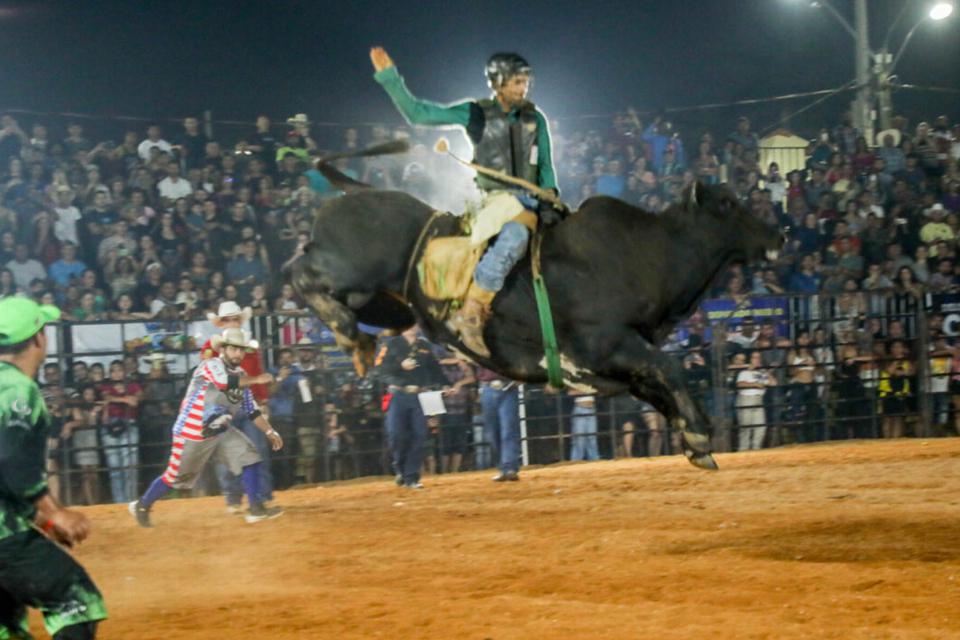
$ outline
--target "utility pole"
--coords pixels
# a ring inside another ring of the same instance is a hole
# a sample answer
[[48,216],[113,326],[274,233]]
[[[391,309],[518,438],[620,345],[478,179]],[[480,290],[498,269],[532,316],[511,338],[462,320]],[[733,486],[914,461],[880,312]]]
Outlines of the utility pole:
[[870,144],[873,140],[873,107],[870,64],[871,53],[869,42],[867,6],[867,0],[855,0],[855,46],[856,78],[858,86],[857,97],[854,106],[853,121],[855,126]]
[[891,54],[891,37],[902,19],[906,15],[909,5],[905,4],[888,31],[881,50],[875,57],[875,65],[873,70],[876,78],[876,87],[879,106],[879,123],[882,130],[890,128],[892,124],[892,109],[891,82],[895,69],[916,31],[927,21],[937,22],[949,17],[954,11],[953,2],[941,1],[931,6],[928,13],[920,18],[907,33],[896,54]]
[[[875,55],[875,59],[876,63],[874,69],[878,90],[877,98],[879,107],[879,128],[882,132],[892,127],[892,102],[890,78],[891,78],[891,63],[893,57],[885,47],[881,52]],[[880,146],[881,141],[877,141],[877,146]]]

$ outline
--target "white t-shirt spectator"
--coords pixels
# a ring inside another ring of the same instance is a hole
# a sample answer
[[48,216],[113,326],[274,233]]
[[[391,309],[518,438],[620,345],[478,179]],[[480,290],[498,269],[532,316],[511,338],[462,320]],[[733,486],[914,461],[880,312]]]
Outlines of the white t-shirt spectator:
[[30,283],[35,279],[47,280],[47,275],[46,271],[41,262],[34,259],[28,259],[22,263],[14,259],[9,261],[6,266],[12,273],[15,284],[23,290],[28,292]]
[[149,138],[142,141],[138,146],[137,151],[140,158],[146,162],[150,160],[150,151],[153,147],[157,147],[162,151],[168,153],[172,153],[172,147],[170,143],[162,139],[155,141],[151,141]]
[[[743,383],[766,384],[768,380],[768,375],[766,371],[758,369],[746,369],[740,371],[737,376],[737,383],[745,382]],[[738,388],[737,393],[740,398],[755,398],[758,396],[762,396],[766,393],[766,388],[760,388],[749,387],[745,388]]]
[[76,224],[81,218],[81,214],[76,206],[71,206],[64,208],[54,208],[57,218],[54,224],[53,232],[57,239],[63,242],[69,241],[75,244],[79,244],[77,233]]
[[770,196],[773,203],[782,203],[785,201],[787,192],[787,183],[783,180],[778,180],[774,181],[769,181],[765,183],[765,187],[770,190]]
[[738,345],[744,349],[748,349],[752,348],[759,334],[755,332],[749,337],[738,331],[739,332],[732,333],[728,335],[727,340]]
[[193,191],[191,184],[188,180],[178,177],[175,183],[169,176],[160,181],[157,186],[160,196],[174,201],[178,199],[190,196]]

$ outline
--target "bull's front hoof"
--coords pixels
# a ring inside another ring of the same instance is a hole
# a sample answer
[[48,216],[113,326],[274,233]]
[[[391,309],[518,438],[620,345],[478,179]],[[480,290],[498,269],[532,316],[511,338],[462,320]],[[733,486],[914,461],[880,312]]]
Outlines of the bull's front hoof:
[[700,454],[688,451],[687,456],[690,463],[701,469],[712,471],[717,471],[719,468],[715,460],[710,453]]

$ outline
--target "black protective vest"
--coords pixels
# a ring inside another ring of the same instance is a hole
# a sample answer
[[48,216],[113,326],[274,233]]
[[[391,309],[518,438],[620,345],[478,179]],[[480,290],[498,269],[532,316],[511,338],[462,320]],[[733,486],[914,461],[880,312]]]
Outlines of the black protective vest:
[[[528,101],[519,109],[517,122],[511,122],[499,103],[494,99],[477,101],[482,118],[481,126],[473,129],[471,137],[474,144],[474,163],[528,180],[534,184],[539,186],[539,175],[537,161],[537,156],[534,152],[538,136],[538,122],[534,105]],[[482,190],[491,190],[509,188],[507,184],[493,179],[478,173],[475,180]]]

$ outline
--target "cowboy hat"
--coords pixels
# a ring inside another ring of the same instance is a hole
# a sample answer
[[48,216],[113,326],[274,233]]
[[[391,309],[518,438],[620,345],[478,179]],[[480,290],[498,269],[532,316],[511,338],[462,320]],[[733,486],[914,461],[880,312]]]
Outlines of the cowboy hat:
[[152,367],[157,367],[162,364],[168,364],[174,362],[174,358],[167,355],[167,354],[159,352],[153,352],[149,354],[141,357],[142,362]]
[[306,114],[304,113],[299,113],[294,116],[287,119],[287,124],[298,125],[307,125],[311,124]]
[[221,326],[221,320],[228,317],[241,316],[241,323],[245,323],[249,321],[252,316],[252,309],[248,307],[241,308],[235,301],[227,301],[220,304],[217,313],[208,312],[207,316],[208,320],[218,328]]
[[235,328],[226,329],[222,334],[214,335],[211,339],[211,346],[213,350],[219,353],[224,346],[234,346],[246,349],[250,351],[254,351],[258,349],[259,345],[258,341],[251,339],[250,335],[244,330]]
[[878,132],[875,137],[875,146],[882,147],[885,136],[891,136],[893,139],[893,146],[897,147],[900,145],[902,134],[900,130],[895,128],[890,128]]

